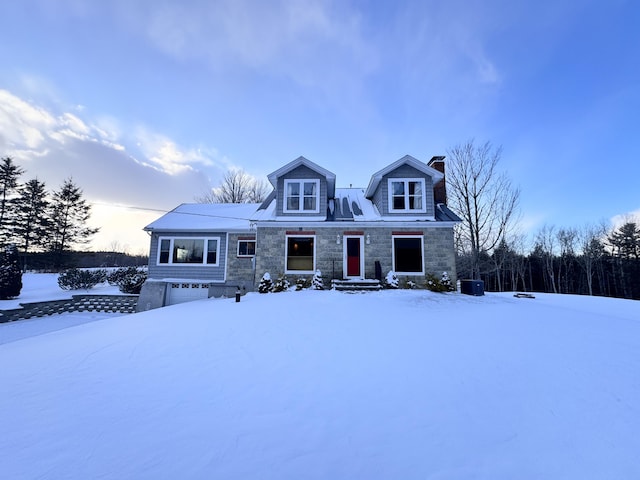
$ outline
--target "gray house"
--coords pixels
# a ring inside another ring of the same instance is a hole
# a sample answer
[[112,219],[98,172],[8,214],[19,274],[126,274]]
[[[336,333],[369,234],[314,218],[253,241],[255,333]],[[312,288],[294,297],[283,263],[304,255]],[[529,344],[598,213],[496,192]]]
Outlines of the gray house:
[[265,271],[276,277],[284,274],[291,280],[310,278],[320,269],[325,279],[340,282],[355,282],[367,279],[378,280],[392,270],[402,279],[424,284],[425,276],[430,273],[440,276],[445,270],[456,281],[453,228],[460,220],[446,205],[446,192],[444,178],[444,157],[433,157],[427,165],[410,156],[406,156],[372,175],[368,188],[336,188],[336,175],[301,156],[267,176],[274,189],[262,204],[183,204],[146,227],[151,237],[148,279],[141,293],[138,309],[143,310],[210,296],[233,295],[238,289],[242,292],[255,290]]

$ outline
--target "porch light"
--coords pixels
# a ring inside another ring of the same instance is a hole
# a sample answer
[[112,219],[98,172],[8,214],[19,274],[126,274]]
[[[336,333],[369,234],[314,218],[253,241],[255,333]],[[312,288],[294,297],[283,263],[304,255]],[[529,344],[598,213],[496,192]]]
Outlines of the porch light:
[[340,238],[340,234],[337,234],[336,237],[336,244],[340,244],[341,242]]
[[370,243],[370,234],[367,234],[366,237],[366,244],[369,245]]

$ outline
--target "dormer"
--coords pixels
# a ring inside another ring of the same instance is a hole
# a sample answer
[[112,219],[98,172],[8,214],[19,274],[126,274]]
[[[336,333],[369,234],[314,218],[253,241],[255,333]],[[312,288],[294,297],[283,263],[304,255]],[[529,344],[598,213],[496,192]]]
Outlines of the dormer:
[[[406,155],[392,164],[377,172],[373,175],[364,195],[373,202],[382,216],[387,217],[411,219],[435,220],[434,186],[444,180],[444,173],[410,156]],[[444,157],[438,157],[441,161]]]
[[328,200],[335,196],[335,175],[302,156],[268,175],[269,181],[274,188],[276,201],[276,217],[282,217],[317,221],[326,219]]

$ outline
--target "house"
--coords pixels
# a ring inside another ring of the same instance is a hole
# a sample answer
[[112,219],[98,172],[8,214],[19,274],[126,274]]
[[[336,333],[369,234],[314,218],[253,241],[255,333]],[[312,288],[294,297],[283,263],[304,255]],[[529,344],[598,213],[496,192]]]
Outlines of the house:
[[255,290],[263,274],[268,271],[274,277],[285,275],[292,280],[302,277],[309,279],[319,269],[327,280],[344,280],[379,279],[392,269],[400,278],[424,284],[426,274],[441,275],[445,270],[454,281],[456,277],[453,228],[461,219],[446,207],[446,191],[444,179],[444,156],[433,157],[427,164],[407,155],[374,174],[366,188],[337,188],[335,174],[301,156],[267,176],[274,190],[262,204],[183,204],[144,228],[150,235],[149,278],[143,287],[137,309],[143,310],[200,298],[226,295]]

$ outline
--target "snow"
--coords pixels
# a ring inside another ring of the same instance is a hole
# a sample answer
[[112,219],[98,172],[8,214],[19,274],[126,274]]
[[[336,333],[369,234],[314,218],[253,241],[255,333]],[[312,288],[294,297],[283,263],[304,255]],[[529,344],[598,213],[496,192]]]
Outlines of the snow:
[[111,286],[107,283],[99,284],[90,290],[62,290],[57,283],[58,274],[53,273],[49,274],[39,273],[25,273],[22,277],[23,288],[18,298],[7,300],[0,300],[0,310],[6,310],[20,308],[20,303],[29,303],[43,301],[70,299],[72,295],[81,294],[99,294],[116,295],[121,294],[117,286]]
[[218,230],[225,231],[250,231],[250,219],[261,204],[182,204],[145,227],[145,230],[154,231],[176,231],[183,232],[204,231],[209,232]]
[[[640,302],[605,298],[536,294],[536,299],[518,299],[509,294],[489,294],[479,297],[414,290],[390,290],[360,294],[308,290],[273,294],[248,293],[238,304],[232,299],[208,299],[132,315],[105,318],[47,333],[32,333],[0,345],[0,383],[4,388],[0,400],[0,470],[3,478],[270,479],[565,479],[640,478],[640,435]],[[0,326],[32,328],[26,321]],[[57,316],[40,321],[55,324]]]

